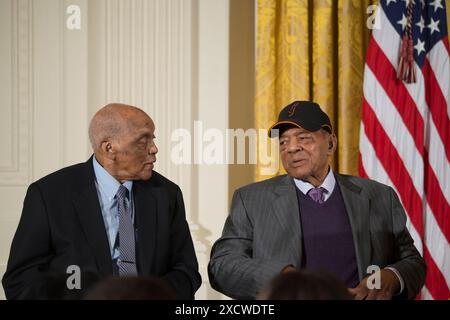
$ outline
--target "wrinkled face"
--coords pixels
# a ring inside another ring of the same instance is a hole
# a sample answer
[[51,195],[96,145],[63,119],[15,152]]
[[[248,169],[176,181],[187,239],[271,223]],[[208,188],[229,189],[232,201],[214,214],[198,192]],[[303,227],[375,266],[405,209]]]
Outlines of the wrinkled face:
[[153,121],[147,115],[143,114],[130,120],[126,130],[125,128],[116,141],[115,146],[116,155],[115,162],[115,170],[119,180],[147,180],[151,178],[158,148],[156,147],[154,134],[155,128]]
[[280,155],[284,168],[291,177],[298,179],[310,181],[312,179],[318,179],[328,172],[328,156],[332,154],[336,148],[333,140],[333,136],[322,129],[315,132],[308,131],[302,128],[294,127],[290,127],[283,132],[279,140],[280,144]]

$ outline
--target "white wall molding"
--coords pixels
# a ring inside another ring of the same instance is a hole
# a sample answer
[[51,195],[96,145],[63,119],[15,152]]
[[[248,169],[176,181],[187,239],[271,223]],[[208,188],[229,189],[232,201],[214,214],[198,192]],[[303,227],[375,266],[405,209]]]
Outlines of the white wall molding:
[[1,5],[6,7],[2,15],[11,16],[1,18],[11,23],[7,29],[2,29],[1,33],[6,33],[4,38],[12,40],[3,44],[7,47],[1,50],[10,51],[6,54],[11,60],[1,61],[2,65],[6,64],[5,70],[10,70],[10,74],[6,73],[10,80],[4,85],[11,90],[2,94],[2,102],[1,109],[2,119],[0,123],[3,128],[8,128],[8,132],[1,132],[7,136],[2,136],[1,145],[3,150],[11,150],[2,156],[2,160],[7,159],[0,164],[0,186],[17,186],[26,185],[30,182],[32,157],[31,148],[32,116],[32,96],[33,92],[32,83],[32,4],[31,0],[7,0]]

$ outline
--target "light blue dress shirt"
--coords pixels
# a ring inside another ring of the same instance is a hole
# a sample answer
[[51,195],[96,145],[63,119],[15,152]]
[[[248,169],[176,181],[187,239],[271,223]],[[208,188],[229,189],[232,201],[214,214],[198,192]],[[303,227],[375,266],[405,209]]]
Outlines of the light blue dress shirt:
[[[95,176],[95,184],[97,191],[100,206],[110,247],[112,260],[117,260],[120,254],[119,249],[115,244],[119,227],[118,203],[116,198],[116,194],[121,184],[100,165],[94,155],[93,160],[93,164]],[[134,222],[134,209],[132,187],[134,181],[126,181],[122,184],[129,190],[129,199],[125,200],[131,209],[132,218]]]

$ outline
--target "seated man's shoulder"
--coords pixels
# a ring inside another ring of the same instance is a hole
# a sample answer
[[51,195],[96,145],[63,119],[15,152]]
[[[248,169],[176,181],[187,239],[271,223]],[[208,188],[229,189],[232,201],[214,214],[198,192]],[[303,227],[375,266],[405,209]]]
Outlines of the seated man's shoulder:
[[239,193],[244,195],[247,194],[255,194],[264,193],[270,191],[271,191],[276,187],[281,185],[286,184],[288,178],[287,175],[281,175],[279,176],[278,176],[261,181],[249,184],[239,188],[234,192]]
[[144,181],[144,183],[148,184],[154,187],[162,188],[170,190],[178,190],[179,186],[175,183],[156,171],[153,171],[151,178],[147,181]]
[[382,193],[389,192],[393,189],[391,187],[387,185],[374,180],[359,177],[355,176],[347,175],[340,174],[341,179],[342,179],[349,182],[354,185],[362,189],[365,193],[372,194],[377,194]]
[[67,185],[76,183],[86,176],[87,171],[88,167],[86,162],[80,163],[65,167],[49,174],[41,178],[32,184],[38,185],[43,188],[67,186]]

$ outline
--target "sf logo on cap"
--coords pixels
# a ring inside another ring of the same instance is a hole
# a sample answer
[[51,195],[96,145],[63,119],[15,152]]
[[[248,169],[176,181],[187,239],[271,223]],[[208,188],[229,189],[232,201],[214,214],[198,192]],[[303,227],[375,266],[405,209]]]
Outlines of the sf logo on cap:
[[288,113],[288,117],[292,117],[294,114],[297,106],[297,102],[296,104],[292,105],[289,110]]

